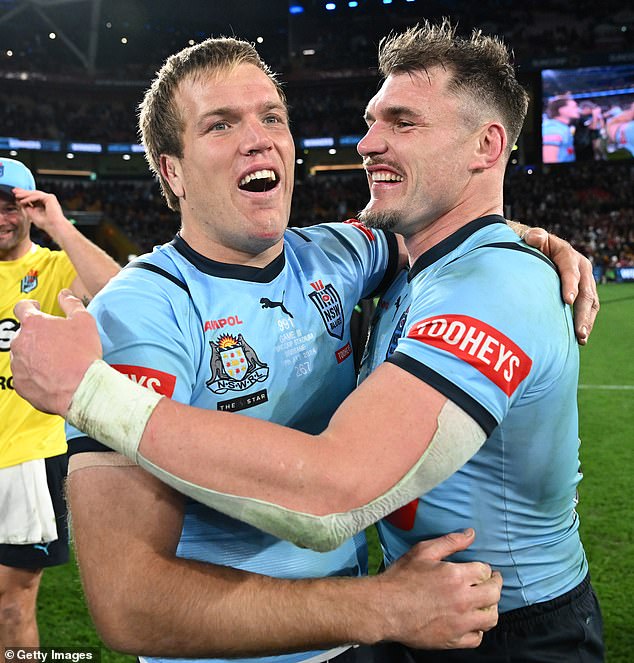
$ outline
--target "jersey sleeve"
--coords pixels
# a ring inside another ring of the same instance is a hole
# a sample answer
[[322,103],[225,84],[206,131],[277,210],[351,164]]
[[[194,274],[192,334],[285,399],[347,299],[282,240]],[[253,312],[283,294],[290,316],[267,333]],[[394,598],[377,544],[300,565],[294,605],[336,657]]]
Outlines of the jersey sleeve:
[[318,244],[336,266],[338,273],[359,288],[358,299],[373,297],[383,293],[398,273],[398,243],[393,233],[368,228],[358,221],[351,220],[344,223],[335,223],[323,224],[302,230],[301,234]]
[[564,141],[564,136],[561,131],[561,128],[556,125],[551,121],[545,121],[542,126],[542,141],[543,145],[557,146],[558,147],[562,145]]
[[[151,390],[184,403],[190,402],[196,379],[196,367],[200,359],[200,351],[192,341],[201,329],[187,293],[165,279],[158,285],[155,276],[142,270],[123,270],[92,302],[88,309],[96,319],[103,347],[105,361],[132,380]],[[69,444],[70,453],[81,451],[108,450],[100,444],[86,438],[82,432],[67,424],[67,439],[85,438],[77,445]]]
[[540,381],[556,379],[557,366],[563,366],[562,341],[568,348],[574,340],[569,312],[559,296],[559,280],[554,269],[534,256],[503,249],[483,249],[441,268],[432,280],[423,278],[412,284],[412,302],[403,333],[389,361],[415,375],[451,400],[473,418],[489,435],[506,415],[510,406],[532,390],[540,390]]

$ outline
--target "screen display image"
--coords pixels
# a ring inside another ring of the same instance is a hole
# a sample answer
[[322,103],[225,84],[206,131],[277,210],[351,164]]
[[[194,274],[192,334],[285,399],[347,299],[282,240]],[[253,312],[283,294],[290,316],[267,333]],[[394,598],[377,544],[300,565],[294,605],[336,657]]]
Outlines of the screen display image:
[[542,90],[542,161],[547,164],[595,160],[599,161],[634,158],[634,64],[623,65],[588,67],[573,69],[548,69],[541,72]]

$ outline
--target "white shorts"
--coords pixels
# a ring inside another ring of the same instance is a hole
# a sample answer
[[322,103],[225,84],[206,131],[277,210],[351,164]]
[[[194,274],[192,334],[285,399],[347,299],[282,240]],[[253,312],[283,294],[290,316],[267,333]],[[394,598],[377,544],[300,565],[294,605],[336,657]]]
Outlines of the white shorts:
[[49,542],[58,539],[56,519],[48,486],[45,459],[39,459],[0,469],[0,543],[18,545]]

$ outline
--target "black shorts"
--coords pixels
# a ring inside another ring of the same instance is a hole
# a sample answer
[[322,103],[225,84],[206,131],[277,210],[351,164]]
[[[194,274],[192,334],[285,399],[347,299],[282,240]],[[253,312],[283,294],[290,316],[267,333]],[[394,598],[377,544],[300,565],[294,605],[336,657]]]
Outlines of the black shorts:
[[580,585],[563,595],[552,600],[501,614],[497,626],[485,634],[481,645],[476,649],[437,651],[410,650],[394,645],[393,663],[573,663],[600,663],[604,662],[603,623],[599,605],[588,576]]
[[36,569],[64,564],[69,560],[69,544],[68,523],[66,501],[64,495],[64,486],[68,465],[68,455],[64,454],[45,459],[45,463],[48,486],[56,519],[58,539],[50,543],[17,545],[9,544],[0,544],[0,564],[11,567],[26,569]]

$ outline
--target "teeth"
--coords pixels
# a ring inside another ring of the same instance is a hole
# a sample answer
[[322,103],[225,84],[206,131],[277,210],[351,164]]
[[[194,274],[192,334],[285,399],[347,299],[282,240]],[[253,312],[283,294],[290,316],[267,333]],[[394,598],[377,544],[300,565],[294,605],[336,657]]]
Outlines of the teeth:
[[243,186],[247,184],[253,180],[262,179],[269,179],[276,182],[276,175],[274,171],[270,170],[259,170],[246,176],[240,181],[239,186]]
[[388,181],[399,182],[403,181],[403,177],[394,173],[387,171],[376,171],[371,173],[371,178],[373,182]]

